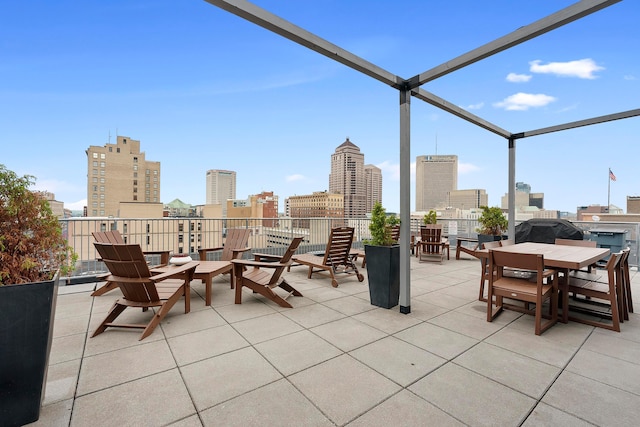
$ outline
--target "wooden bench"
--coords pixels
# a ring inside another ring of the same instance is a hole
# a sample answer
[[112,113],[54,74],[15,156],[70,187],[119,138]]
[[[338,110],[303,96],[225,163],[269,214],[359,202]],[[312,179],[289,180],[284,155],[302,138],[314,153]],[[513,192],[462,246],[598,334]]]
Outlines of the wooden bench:
[[[475,252],[478,248],[478,238],[462,237],[457,237],[456,250],[456,260],[460,260],[460,253],[463,252],[471,255],[475,257]],[[475,243],[474,247],[468,247],[470,246],[463,245],[463,243]]]

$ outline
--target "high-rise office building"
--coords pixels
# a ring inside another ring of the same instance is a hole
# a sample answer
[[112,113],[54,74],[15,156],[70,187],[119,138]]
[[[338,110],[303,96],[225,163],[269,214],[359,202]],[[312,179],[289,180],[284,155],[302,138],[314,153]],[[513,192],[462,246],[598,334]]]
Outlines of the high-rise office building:
[[442,208],[446,207],[449,201],[448,197],[450,192],[457,190],[458,159],[457,155],[425,155],[416,157],[416,211],[427,211],[431,209]]
[[223,217],[226,217],[227,200],[232,199],[236,199],[236,171],[220,170],[208,170],[206,173],[206,204],[221,204],[223,208]]
[[364,163],[364,154],[361,153],[359,148],[347,138],[346,141],[337,147],[331,158],[331,172],[329,178],[329,192],[342,194],[344,197],[344,209],[345,217],[364,217],[366,213],[366,204],[367,200],[365,184]]
[[381,169],[373,165],[364,165],[365,179],[366,206],[365,207],[366,213],[371,213],[374,205],[376,201],[382,202],[382,173]]
[[133,202],[160,203],[160,162],[148,161],[145,157],[145,153],[140,151],[140,142],[125,136],[117,136],[116,144],[109,143],[104,146],[91,146],[86,150],[87,158],[87,216],[119,216],[119,207],[121,202]]

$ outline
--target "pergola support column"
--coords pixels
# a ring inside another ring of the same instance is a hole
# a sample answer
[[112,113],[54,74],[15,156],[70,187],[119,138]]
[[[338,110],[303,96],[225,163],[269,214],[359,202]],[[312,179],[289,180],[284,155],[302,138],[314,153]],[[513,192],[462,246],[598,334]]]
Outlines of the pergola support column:
[[411,257],[409,244],[410,240],[410,227],[411,223],[410,212],[410,166],[411,162],[410,151],[410,109],[411,91],[406,87],[399,90],[400,100],[400,156],[399,160],[400,170],[400,218],[401,222],[400,233],[400,296],[399,300],[400,312],[404,314],[410,313],[410,257]]
[[515,139],[512,137],[508,139],[508,186],[508,238],[515,240],[515,182],[516,154]]

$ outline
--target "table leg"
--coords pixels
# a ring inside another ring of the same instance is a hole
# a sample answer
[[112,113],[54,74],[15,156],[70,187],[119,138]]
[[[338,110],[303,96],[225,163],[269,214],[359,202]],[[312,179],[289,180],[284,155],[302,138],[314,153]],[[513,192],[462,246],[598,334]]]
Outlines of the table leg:
[[212,294],[211,296],[212,288],[212,276],[211,274],[207,274],[204,278],[203,283],[204,281],[205,287],[205,304],[206,306],[210,306],[212,301]]
[[570,269],[557,269],[557,271],[562,273],[564,277],[564,280],[560,280],[559,277],[555,280],[558,280],[558,287],[562,295],[562,299],[561,303],[562,309],[562,323],[568,323],[569,309],[569,297],[568,293],[570,276]]

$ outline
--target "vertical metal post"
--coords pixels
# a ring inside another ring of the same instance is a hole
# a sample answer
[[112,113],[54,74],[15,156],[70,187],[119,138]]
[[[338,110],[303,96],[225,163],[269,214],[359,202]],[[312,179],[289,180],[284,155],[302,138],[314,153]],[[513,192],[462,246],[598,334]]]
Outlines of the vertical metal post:
[[410,249],[409,245],[411,224],[410,219],[410,164],[411,160],[410,155],[410,104],[411,94],[409,88],[405,87],[399,91],[400,97],[400,210],[400,218],[401,222],[400,233],[400,296],[399,300],[400,312],[404,314],[410,313]]
[[508,138],[509,149],[509,153],[508,157],[509,161],[508,172],[508,186],[509,184],[508,193],[508,239],[515,239],[515,163],[516,157],[515,138]]

